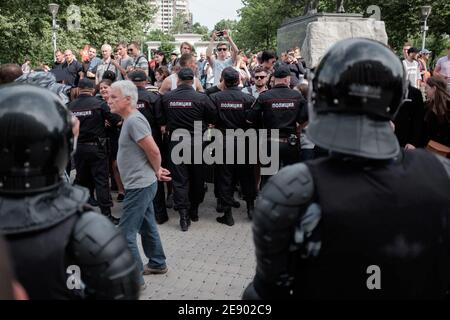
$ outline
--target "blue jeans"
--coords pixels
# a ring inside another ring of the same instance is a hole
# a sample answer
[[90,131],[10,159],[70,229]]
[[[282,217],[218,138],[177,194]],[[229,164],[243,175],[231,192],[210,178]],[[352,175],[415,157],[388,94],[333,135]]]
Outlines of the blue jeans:
[[[153,204],[153,200],[157,191],[157,181],[150,186],[145,188],[125,190],[125,196],[123,204],[123,214],[120,220],[119,228],[121,229],[128,243],[128,246],[134,257],[142,274],[143,270],[143,263],[138,250],[136,237],[138,232],[141,236],[141,241],[145,256],[149,259],[148,266],[151,268],[162,269],[166,267],[166,259],[156,224]],[[141,284],[145,283],[141,274]]]

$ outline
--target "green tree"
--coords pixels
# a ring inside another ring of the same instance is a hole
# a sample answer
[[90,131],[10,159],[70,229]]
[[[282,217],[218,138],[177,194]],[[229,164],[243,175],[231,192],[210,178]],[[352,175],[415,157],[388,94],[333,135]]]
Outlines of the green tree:
[[171,53],[175,51],[175,45],[171,43],[167,42],[162,42],[158,50],[164,52],[165,58],[166,56],[167,61],[169,61],[171,56]]
[[159,41],[166,42],[175,41],[175,39],[173,35],[165,33],[162,30],[158,29],[156,30],[154,30],[150,31],[147,37],[147,40],[152,41]]
[[[428,3],[421,0],[409,0],[405,1],[393,0],[387,0],[377,3],[381,10],[381,20],[385,22],[387,32],[389,39],[389,44],[397,50],[401,49],[404,43],[410,40],[421,36],[421,27],[423,24],[420,13],[420,7]],[[435,0],[429,3],[432,5],[432,12],[428,19],[428,24],[430,28],[428,34],[439,38],[445,34],[450,34],[450,3],[446,0]],[[361,13],[368,17],[366,10],[368,6],[374,4],[373,0],[350,0],[346,2],[346,11],[349,12]],[[327,5],[326,9],[331,9],[330,7],[333,1],[327,0]]]
[[235,27],[235,31],[233,38],[238,46],[245,51],[257,51],[265,49],[272,49],[276,48],[276,40],[277,30],[285,18],[300,16],[303,11],[303,5],[293,5],[290,0],[242,0],[244,6],[240,9],[239,14],[241,18]]
[[[120,2],[101,0],[93,0],[88,2],[81,0],[74,0],[69,3],[65,2],[60,5],[57,21],[59,26],[57,44],[60,49],[72,49],[75,53],[87,44],[100,48],[102,44],[107,43],[114,44],[120,41],[143,41],[152,16],[156,10],[150,6],[149,0],[124,0]],[[27,55],[35,63],[43,61],[49,63],[53,62],[52,33],[52,17],[48,10],[49,1],[37,0],[30,1],[18,0],[10,0],[0,2],[0,63],[11,62],[21,63]],[[79,6],[81,14],[81,26],[79,30],[72,31],[67,28],[67,9],[70,4]]]
[[[243,0],[243,7],[240,11],[241,18],[236,27],[237,32],[234,37],[239,47],[247,51],[255,51],[276,47],[276,40],[277,30],[285,19],[303,15],[304,6],[306,1],[302,0]],[[397,50],[401,48],[405,42],[420,36],[420,28],[423,23],[420,17],[420,7],[425,4],[422,0],[388,0],[375,2],[371,0],[345,0],[346,12],[363,14],[367,17],[366,9],[371,5],[376,4],[381,8],[381,18],[385,23],[390,45]],[[428,34],[439,40],[445,34],[450,35],[450,2],[446,0],[435,0],[431,2],[432,12],[428,20],[429,30]],[[336,2],[332,0],[321,0],[318,12],[334,12],[336,8]]]
[[214,29],[215,31],[230,30],[232,33],[235,29],[236,30],[237,21],[228,19],[223,19],[221,20],[215,24]]
[[181,12],[179,12],[173,19],[172,27],[170,31],[170,34],[179,34],[183,33],[190,32],[190,23],[189,19],[185,13]]
[[209,32],[208,27],[201,25],[200,23],[196,22],[195,24],[194,22],[192,29],[193,33],[204,35],[208,35]]

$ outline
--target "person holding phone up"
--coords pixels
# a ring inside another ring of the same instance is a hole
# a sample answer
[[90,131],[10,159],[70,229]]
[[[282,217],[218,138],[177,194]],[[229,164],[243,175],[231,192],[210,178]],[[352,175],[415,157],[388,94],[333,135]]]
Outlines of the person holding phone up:
[[[210,65],[213,69],[214,79],[213,85],[218,85],[222,71],[227,67],[232,67],[236,61],[239,50],[235,43],[233,41],[229,33],[229,30],[224,30],[222,31],[213,31],[210,43],[207,49],[206,53],[207,59]],[[218,37],[223,37],[227,40],[229,44],[223,42],[218,43],[216,48],[217,50],[217,60],[213,54],[213,49],[214,43]],[[229,57],[229,45],[231,46],[231,57]]]

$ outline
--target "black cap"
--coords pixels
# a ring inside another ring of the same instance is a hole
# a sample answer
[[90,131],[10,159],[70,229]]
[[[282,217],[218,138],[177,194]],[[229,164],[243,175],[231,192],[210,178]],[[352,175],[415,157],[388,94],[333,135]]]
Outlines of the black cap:
[[181,80],[193,80],[194,78],[194,72],[189,68],[182,68],[178,73],[178,78]]
[[420,50],[414,47],[410,47],[412,48],[409,48],[407,53],[409,54],[414,53],[419,53],[420,51]]
[[116,75],[115,72],[114,72],[110,70],[106,70],[103,75],[102,78],[103,79],[108,79],[112,81],[113,83],[116,79]]
[[147,81],[147,76],[143,70],[135,70],[128,74],[129,81],[130,80],[134,82],[138,82]]
[[239,81],[240,77],[240,75],[238,71],[232,67],[226,67],[222,72],[222,76],[225,82],[234,82]]
[[95,87],[94,82],[86,78],[84,78],[80,80],[79,79],[78,88],[83,89],[94,89]]
[[274,77],[277,78],[284,78],[290,76],[291,74],[289,67],[285,65],[281,65],[275,69],[274,73]]

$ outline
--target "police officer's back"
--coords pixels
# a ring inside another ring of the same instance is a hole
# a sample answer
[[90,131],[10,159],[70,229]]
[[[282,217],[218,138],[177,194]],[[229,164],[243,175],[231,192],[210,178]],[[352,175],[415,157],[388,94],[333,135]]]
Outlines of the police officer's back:
[[194,132],[194,122],[198,121],[203,123],[202,129],[206,130],[206,124],[214,122],[216,115],[215,109],[212,105],[207,95],[196,91],[185,82],[190,80],[190,73],[186,67],[178,73],[181,81],[176,89],[165,94],[162,98],[163,112],[166,122],[167,130],[172,131],[176,129],[185,129],[192,133]]
[[[194,151],[203,149],[203,141],[194,141],[194,134],[196,122],[198,126],[197,131],[201,131],[202,135],[206,129],[208,123],[214,123],[216,116],[216,109],[206,94],[196,92],[192,86],[194,78],[194,74],[192,70],[188,68],[184,68],[179,71],[178,76],[179,81],[176,89],[165,94],[162,98],[162,105],[164,116],[166,120],[166,130],[173,136],[175,130],[181,133],[182,139],[190,139],[190,143],[186,147],[192,147],[190,163],[183,163],[175,166],[170,156],[174,190],[174,208],[180,212],[180,224],[182,231],[187,231],[190,224],[190,220],[198,221],[198,206],[203,201],[204,195],[204,173],[202,163],[194,163]],[[169,155],[179,142],[171,141],[169,145]]]
[[[234,163],[225,163],[217,166],[216,172],[218,181],[215,187],[218,189],[219,200],[223,204],[224,212],[224,216],[216,218],[218,222],[232,226],[234,222],[231,211],[233,205],[234,181],[234,177],[240,182],[244,199],[247,203],[247,209],[248,217],[251,218],[254,206],[254,202],[256,195],[255,169],[249,162],[249,151],[251,143],[257,143],[255,134],[253,141],[244,140],[243,143],[238,144],[238,140],[234,136],[237,132],[232,135],[227,135],[227,129],[240,129],[245,130],[250,128],[250,124],[246,120],[247,113],[251,108],[255,100],[251,95],[246,94],[238,87],[240,76],[237,70],[231,67],[223,69],[222,75],[224,82],[225,89],[210,96],[218,111],[218,118],[215,127],[220,130],[225,138],[223,142],[224,154],[234,154]],[[239,154],[244,157],[245,162],[238,165],[237,159]],[[228,143],[228,139],[234,139],[233,144]],[[233,146],[234,150],[227,150],[230,145]],[[245,147],[245,150],[238,148],[239,145]]]
[[138,272],[133,258],[127,248],[127,243],[118,230],[104,217],[85,206],[89,196],[88,190],[63,182],[61,177],[74,147],[71,119],[67,110],[61,103],[59,98],[46,89],[25,85],[18,85],[0,88],[0,233],[4,234],[10,247],[18,282],[22,284],[31,299],[71,299],[80,297],[82,285],[80,279],[86,286],[84,293],[86,298],[109,299],[136,299],[139,293]]
[[164,122],[162,118],[161,101],[161,97],[153,92],[148,91],[145,86],[146,86],[147,78],[144,71],[140,70],[137,70],[130,73],[128,77],[136,86],[138,90],[138,103],[137,108],[146,118],[150,125],[152,130],[152,134],[156,142],[160,142],[161,137],[160,130],[160,125]]
[[318,68],[312,84],[313,92],[310,96],[310,118],[307,133],[312,142],[332,153],[330,157],[288,167],[282,170],[268,182],[255,209],[254,231],[257,259],[257,272],[253,284],[247,288],[243,298],[278,298],[289,297],[310,299],[321,298],[347,299],[410,298],[444,298],[450,287],[450,263],[449,258],[450,236],[450,164],[448,160],[422,150],[404,152],[400,148],[390,121],[406,96],[407,80],[401,62],[389,48],[375,41],[363,39],[349,39],[338,43],[326,54]]
[[79,85],[80,93],[79,97],[68,105],[69,110],[80,120],[80,134],[78,140],[79,143],[95,143],[99,142],[99,139],[106,139],[105,119],[114,124],[121,120],[110,112],[109,108],[105,102],[93,96],[93,92],[94,86],[92,82],[86,79],[81,79]]
[[307,118],[306,102],[300,92],[290,89],[289,86],[291,73],[287,66],[281,65],[274,71],[275,83],[273,88],[260,94],[254,106],[248,114],[247,120],[254,125],[268,130],[273,129],[279,130],[279,137],[278,141],[280,150],[280,158],[282,166],[294,163],[299,161],[300,151],[300,145],[298,135],[298,126],[306,122]]
[[88,188],[94,185],[101,212],[106,216],[110,218],[113,222],[118,223],[117,219],[111,215],[112,202],[110,193],[109,182],[108,156],[105,121],[107,120],[113,127],[121,120],[117,116],[112,114],[105,102],[93,96],[94,86],[90,80],[86,79],[82,79],[79,84],[80,94],[78,98],[70,103],[68,107],[80,121],[80,135],[78,141],[78,149],[74,156],[75,165],[77,172],[76,183]]

